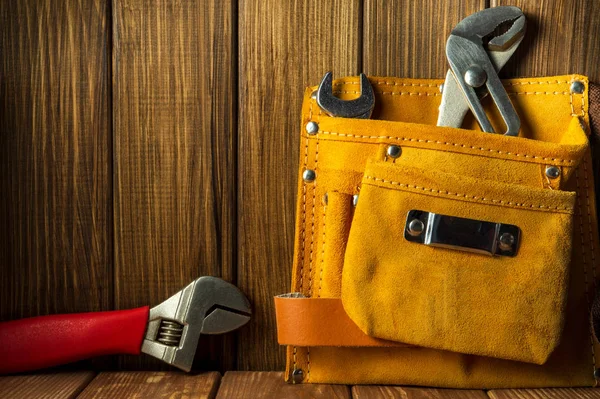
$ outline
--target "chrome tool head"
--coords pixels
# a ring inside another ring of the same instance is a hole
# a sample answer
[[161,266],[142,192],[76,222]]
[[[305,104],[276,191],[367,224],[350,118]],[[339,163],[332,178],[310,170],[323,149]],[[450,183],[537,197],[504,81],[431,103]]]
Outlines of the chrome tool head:
[[[470,15],[457,24],[450,34],[459,36],[484,46],[484,38],[488,38],[492,48],[503,50],[509,47],[517,38],[522,38],[525,32],[526,19],[521,9],[514,6],[503,6],[499,7],[488,8]],[[496,29],[506,23],[512,23],[506,32],[495,36]]]
[[366,75],[362,73],[360,75],[360,95],[357,99],[351,100],[343,100],[333,95],[332,83],[333,84],[332,72],[327,72],[324,76],[318,88],[316,98],[319,107],[325,111],[329,116],[348,118],[356,118],[367,119],[371,116],[375,103],[374,91]]
[[[497,73],[507,62],[523,39],[526,28],[526,19],[519,7],[503,6],[483,10],[465,18],[454,28],[447,42],[446,51],[451,70],[447,75],[442,97],[438,125],[459,127],[469,107],[484,132],[495,132],[483,109],[480,99],[490,93],[506,125],[505,135],[517,136],[520,128],[520,120],[499,78]],[[505,32],[499,33],[497,29],[507,24],[511,25]],[[465,101],[458,100],[462,96]]]
[[162,303],[150,309],[148,326],[142,346],[142,352],[149,354],[183,370],[190,371],[198,343],[200,334],[222,334],[236,329],[247,323],[250,319],[251,311],[249,302],[242,292],[235,286],[219,278],[205,276],[199,278]]

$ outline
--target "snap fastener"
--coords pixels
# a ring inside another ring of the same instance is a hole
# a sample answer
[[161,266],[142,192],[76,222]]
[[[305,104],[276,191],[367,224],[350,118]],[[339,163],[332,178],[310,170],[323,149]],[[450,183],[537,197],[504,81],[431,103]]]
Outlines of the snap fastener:
[[583,82],[579,81],[575,81],[571,83],[570,89],[571,93],[577,94],[581,94],[584,92],[585,88],[585,86]]
[[388,156],[395,159],[396,158],[400,157],[402,151],[400,147],[395,145],[389,145],[386,152]]
[[515,240],[515,238],[512,234],[508,233],[503,233],[499,238],[498,240],[500,249],[505,250],[510,250],[514,244]]
[[292,380],[294,384],[302,382],[304,378],[304,373],[302,369],[294,369],[292,373]]
[[307,123],[305,128],[306,130],[309,135],[314,135],[318,133],[319,127],[317,123],[312,121],[311,121]]
[[421,235],[424,229],[424,224],[421,220],[417,219],[413,219],[409,224],[407,230],[410,235],[415,237]]
[[353,195],[352,202],[353,206],[356,207],[358,202],[359,196],[360,195],[357,194]]
[[546,176],[551,179],[555,179],[559,177],[561,173],[560,169],[558,167],[554,166],[548,166],[545,171]]
[[313,182],[316,178],[316,173],[314,170],[310,169],[306,169],[303,173],[303,180],[308,183],[311,182]]

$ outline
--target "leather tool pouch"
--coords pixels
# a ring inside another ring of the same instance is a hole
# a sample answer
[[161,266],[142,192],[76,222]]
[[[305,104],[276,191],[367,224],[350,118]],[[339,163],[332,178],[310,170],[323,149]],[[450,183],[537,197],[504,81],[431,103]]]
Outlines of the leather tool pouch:
[[[581,76],[555,77],[506,81],[507,90],[523,124],[519,138],[479,132],[472,120],[461,129],[434,126],[439,104],[438,81],[372,78],[377,103],[372,120],[335,118],[323,115],[307,90],[303,108],[295,255],[292,289],[297,295],[276,298],[280,343],[289,345],[287,379],[298,382],[413,384],[468,388],[594,385],[596,343],[590,334],[589,313],[595,285],[598,242],[592,169],[587,134],[587,80]],[[357,91],[356,78],[336,81],[337,94],[348,100]],[[575,79],[586,83],[584,94],[571,94],[569,87]],[[317,133],[303,129],[309,121],[318,123]],[[499,116],[490,110],[490,120],[502,127]]]

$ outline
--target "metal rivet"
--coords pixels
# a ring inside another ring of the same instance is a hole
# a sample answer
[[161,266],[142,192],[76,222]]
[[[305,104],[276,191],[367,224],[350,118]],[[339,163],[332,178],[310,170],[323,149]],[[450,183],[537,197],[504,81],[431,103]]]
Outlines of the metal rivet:
[[303,173],[303,180],[306,182],[312,182],[316,179],[316,175],[315,171],[310,169],[306,169]]
[[356,207],[358,203],[359,196],[360,195],[357,194],[353,195],[352,202],[353,206]]
[[413,236],[417,236],[421,235],[424,229],[424,224],[421,220],[417,219],[414,219],[409,223],[408,228],[408,233]]
[[302,382],[304,378],[304,374],[302,369],[294,369],[292,373],[292,380],[294,384]]
[[594,374],[594,376],[595,378],[600,380],[600,369],[595,369]]
[[312,99],[316,99],[317,97],[317,90],[316,90],[311,93],[311,97]]
[[396,158],[400,157],[402,151],[400,147],[395,145],[389,145],[387,149],[387,155],[392,158]]
[[513,235],[509,233],[503,233],[499,238],[499,243],[500,249],[504,250],[508,250],[512,249],[513,244],[514,246],[515,239]]
[[327,205],[328,203],[328,193],[325,193],[322,200],[324,205]]
[[545,169],[545,173],[547,177],[551,179],[555,179],[559,177],[561,173],[560,169],[558,167],[554,166],[549,166]]
[[306,130],[309,135],[313,135],[318,133],[319,127],[317,123],[312,121],[311,121],[307,123],[305,128]]
[[577,94],[581,94],[584,92],[585,88],[585,86],[583,82],[579,81],[575,81],[571,83],[570,89],[571,93]]
[[481,67],[477,65],[472,65],[465,73],[464,79],[466,83],[470,86],[475,88],[480,87],[485,83],[487,79],[487,75],[485,71]]

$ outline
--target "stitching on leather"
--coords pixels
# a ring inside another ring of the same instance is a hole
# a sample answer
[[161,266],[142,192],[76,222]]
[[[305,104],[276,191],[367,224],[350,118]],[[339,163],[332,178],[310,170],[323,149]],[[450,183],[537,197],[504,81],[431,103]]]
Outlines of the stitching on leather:
[[[579,182],[580,178],[578,168],[575,172],[575,176],[577,192],[576,197],[578,209],[580,210],[579,215],[579,226],[581,242],[581,249],[583,272],[584,278],[585,294],[587,309],[588,314],[591,310],[588,285],[587,265],[586,254],[583,226],[583,207],[580,200],[581,190],[580,184]],[[593,337],[593,333],[591,324],[589,324],[590,333],[589,333],[592,356],[592,360],[593,372],[595,371],[596,365],[594,345]]]
[[[540,85],[545,84],[562,84],[571,83],[568,81],[561,81],[557,80],[555,81],[531,81],[521,82],[503,83],[503,85],[508,87],[513,86],[532,85],[536,84]],[[439,88],[440,84],[418,84],[410,83],[412,84],[404,83],[390,82],[382,81],[378,81],[374,84],[381,85],[393,86],[408,87],[434,87]],[[348,82],[338,83],[334,86],[355,85],[361,84],[360,81],[350,81]]]
[[[317,190],[317,179],[315,179],[313,185],[313,191],[311,213],[311,238],[309,258],[309,283],[308,290],[309,296],[312,296],[312,272],[314,252],[315,225],[316,192]],[[317,172],[318,166],[318,155],[319,151],[318,149],[319,143],[317,139],[316,144],[315,167],[315,173]]]
[[[315,179],[313,190],[312,213],[312,226],[311,237],[310,252],[309,275],[310,285],[309,290],[309,294],[312,294],[312,260],[313,254],[314,236],[315,216],[316,198],[317,180]],[[319,141],[318,136],[316,139],[315,170],[314,168],[316,174],[318,170]],[[306,381],[308,382],[310,379],[310,349],[311,348],[307,347],[307,376]],[[320,106],[319,108],[319,116],[321,115]],[[317,122],[320,122],[320,118],[317,118]],[[312,108],[312,101],[311,106]]]
[[461,193],[456,193],[448,191],[407,184],[366,175],[364,176],[367,179],[372,180],[395,186],[411,189],[430,192],[444,195],[452,197],[461,197],[471,199],[477,201],[490,202],[495,204],[515,206],[519,207],[535,209],[542,209],[562,211],[572,211],[572,208],[553,207],[540,204],[531,204],[519,203],[482,197],[473,196]]
[[306,382],[309,382],[310,378],[310,347],[307,347],[307,375]]
[[[375,93],[386,95],[386,94],[391,95],[399,95],[420,96],[441,96],[441,93],[418,92],[412,92],[390,91],[383,91],[375,90]],[[353,91],[349,90],[351,91],[334,91],[334,94],[359,94],[362,92],[358,91]]]
[[321,295],[322,285],[323,280],[324,258],[325,253],[326,231],[326,211],[327,205],[323,204],[322,219],[323,217],[322,230],[322,241],[321,262],[320,269],[319,284],[318,297],[322,296]]
[[540,84],[538,85],[545,84],[564,84],[571,83],[568,81],[561,81],[557,80],[555,81],[535,81],[517,82],[505,83],[502,85],[507,86],[516,86],[527,85]]
[[[442,93],[430,92],[417,92],[395,91],[385,91],[375,90],[375,93],[386,95],[398,95],[421,96],[442,96]],[[512,92],[508,93],[509,96],[522,95],[569,95],[572,93],[565,91],[556,91],[552,92]],[[362,93],[358,90],[337,90],[332,93],[337,94],[359,94]]]
[[570,160],[555,158],[543,157],[532,155],[508,152],[489,148],[470,146],[464,144],[449,142],[445,142],[437,140],[426,140],[402,137],[386,136],[380,136],[358,135],[319,130],[319,134],[339,136],[340,137],[351,137],[365,139],[363,138],[384,139],[393,139],[398,141],[402,141],[426,143],[449,145],[457,147],[477,150],[485,152],[493,152],[495,153],[520,157],[545,160],[546,161],[554,161],[570,163],[576,162],[574,160]]
[[295,345],[293,348],[293,363],[294,365],[293,370],[296,370],[297,368],[297,348]]
[[[440,84],[426,84],[404,83],[390,82],[382,81],[378,81],[374,84],[379,85],[395,86],[402,87],[426,87],[439,88]],[[339,87],[337,86],[354,85],[358,85],[361,83],[358,81],[348,81],[350,82],[335,83],[334,86]]]
[[[590,244],[591,263],[592,273],[592,292],[596,292],[596,260],[594,244],[594,240],[592,228],[592,222],[591,207],[589,193],[589,172],[587,166],[587,159],[585,159],[583,163],[584,173],[584,181],[586,200],[587,211],[588,221],[588,229]],[[596,366],[595,348],[593,344],[593,334],[590,330],[590,336],[592,343],[592,355],[594,366],[594,370],[596,369],[597,365]]]
[[514,95],[568,95],[571,93],[566,91],[561,92],[557,91],[553,91],[555,92],[512,92],[508,93],[509,96]]
[[588,219],[588,229],[590,241],[590,249],[592,265],[593,277],[593,285],[597,284],[596,283],[596,261],[594,243],[592,227],[593,224],[591,212],[591,207],[589,193],[589,172],[587,166],[587,160],[584,160],[583,164],[584,172],[584,177],[586,200],[587,211]]
[[[302,213],[302,219],[300,237],[301,242],[300,259],[300,273],[299,292],[302,292],[303,284],[303,278],[305,255],[305,235],[306,213],[306,182],[303,182]],[[308,160],[308,151],[309,141],[307,136],[305,143],[305,152],[303,165],[303,169],[306,169]],[[295,345],[293,348],[293,356],[294,370],[298,369],[297,368],[297,348]],[[309,113],[312,120],[312,101],[309,106]]]

